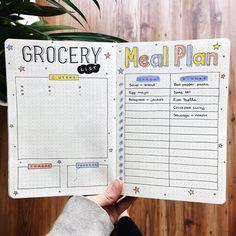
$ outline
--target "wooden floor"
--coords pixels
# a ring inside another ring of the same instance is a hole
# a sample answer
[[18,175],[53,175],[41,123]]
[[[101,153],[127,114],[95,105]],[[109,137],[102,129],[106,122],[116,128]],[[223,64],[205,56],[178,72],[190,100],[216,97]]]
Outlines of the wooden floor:
[[[231,54],[231,72],[228,117],[228,166],[227,189],[227,202],[223,205],[216,205],[155,200],[140,199],[136,201],[131,210],[131,214],[145,236],[236,236],[236,230],[236,126],[235,122],[236,110],[236,42],[236,0],[126,0],[100,0],[101,8],[101,16],[92,1],[80,0],[79,5],[88,18],[89,25],[86,30],[111,34],[133,41],[170,40],[225,37],[230,38],[232,47]],[[66,202],[66,198],[51,198],[12,200],[7,195],[7,108],[0,107],[0,235],[8,236],[13,235],[43,235],[47,232]],[[76,24],[68,17],[57,17],[48,21],[59,24]]]

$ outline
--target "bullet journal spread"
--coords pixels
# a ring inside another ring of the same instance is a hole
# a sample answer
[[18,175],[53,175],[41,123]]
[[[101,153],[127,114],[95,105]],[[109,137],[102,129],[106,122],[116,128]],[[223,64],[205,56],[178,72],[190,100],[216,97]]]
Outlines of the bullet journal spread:
[[220,204],[224,202],[226,193],[227,107],[229,72],[230,42],[226,39],[193,40],[183,41],[120,43],[108,43],[65,41],[23,40],[9,39],[5,42],[8,100],[9,160],[9,195],[14,198],[53,196],[98,194],[104,191],[113,179],[118,178],[124,183],[123,194],[129,196]]

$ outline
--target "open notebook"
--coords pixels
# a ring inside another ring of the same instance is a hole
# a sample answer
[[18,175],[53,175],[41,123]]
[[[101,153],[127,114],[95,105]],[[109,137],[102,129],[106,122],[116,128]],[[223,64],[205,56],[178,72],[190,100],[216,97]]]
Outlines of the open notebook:
[[15,198],[102,193],[113,179],[120,178],[124,183],[123,194],[131,196],[199,202],[224,203],[226,192],[227,108],[230,44],[227,39],[156,42],[122,43],[123,44],[67,41],[49,41],[8,39],[5,44],[7,75],[9,142],[9,195]]

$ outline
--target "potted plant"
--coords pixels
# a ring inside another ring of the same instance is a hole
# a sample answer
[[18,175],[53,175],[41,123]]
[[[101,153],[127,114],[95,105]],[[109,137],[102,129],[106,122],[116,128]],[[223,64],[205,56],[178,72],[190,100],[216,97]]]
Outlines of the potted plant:
[[[21,23],[26,15],[42,17],[51,17],[59,15],[68,14],[81,26],[88,21],[85,16],[78,7],[77,7],[69,0],[61,0],[64,4],[63,6],[59,0],[47,0],[52,6],[43,6],[29,0],[0,0],[0,74],[0,105],[7,105],[6,75],[5,66],[4,41],[8,38],[30,39],[49,40],[69,40],[115,42],[124,42],[125,40],[112,36],[98,33],[80,32],[72,32],[68,31],[75,28],[64,25],[50,25],[42,19],[34,23],[30,24]],[[92,0],[99,10],[100,12],[100,6],[97,0]],[[63,30],[63,33],[54,33],[58,30]]]

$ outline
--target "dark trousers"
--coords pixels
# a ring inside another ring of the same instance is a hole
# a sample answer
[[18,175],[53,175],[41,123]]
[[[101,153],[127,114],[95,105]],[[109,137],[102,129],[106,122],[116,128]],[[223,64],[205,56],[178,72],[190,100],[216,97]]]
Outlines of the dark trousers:
[[117,236],[142,236],[142,235],[140,231],[134,222],[131,218],[124,216],[126,217],[122,217],[118,222],[112,235]]

